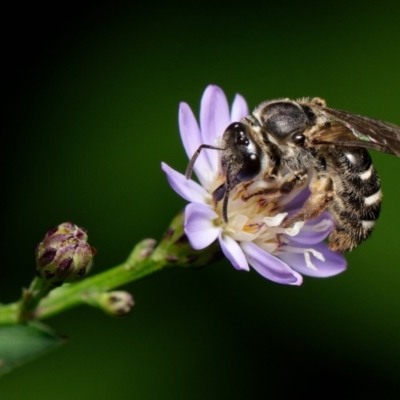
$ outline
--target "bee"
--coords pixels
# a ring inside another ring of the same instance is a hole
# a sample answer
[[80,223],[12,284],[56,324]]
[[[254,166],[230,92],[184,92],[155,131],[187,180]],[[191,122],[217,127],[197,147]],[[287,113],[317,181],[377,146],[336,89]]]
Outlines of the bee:
[[294,189],[309,182],[310,195],[298,212],[285,218],[282,227],[289,227],[298,221],[306,221],[317,217],[327,209],[335,220],[335,227],[329,238],[329,246],[333,251],[344,252],[352,250],[367,238],[372,231],[379,216],[382,196],[380,181],[367,149],[372,149],[400,156],[400,128],[395,125],[344,111],[328,108],[324,100],[303,98],[298,100],[282,99],[268,101],[260,104],[251,115],[245,117],[240,121],[231,123],[224,132],[219,146],[208,144],[201,145],[190,160],[186,173],[187,179],[191,175],[195,161],[203,149],[221,150],[221,164],[225,182],[212,193],[215,204],[223,200],[222,213],[224,221],[228,223],[228,207],[229,193],[240,183],[261,179],[274,183],[266,188],[250,195],[248,197],[260,195],[275,197],[289,193]]

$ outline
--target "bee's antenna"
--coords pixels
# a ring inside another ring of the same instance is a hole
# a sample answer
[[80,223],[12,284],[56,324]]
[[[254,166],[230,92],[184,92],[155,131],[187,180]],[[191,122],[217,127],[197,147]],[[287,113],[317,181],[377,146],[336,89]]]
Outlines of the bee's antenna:
[[224,223],[228,223],[227,209],[228,205],[229,196],[229,192],[227,191],[224,197],[223,201],[222,210],[222,214]]
[[193,155],[187,167],[185,175],[186,179],[190,179],[190,178],[192,174],[194,165],[202,149],[207,149],[222,150],[226,150],[223,148],[205,144],[203,144],[199,146],[199,147]]
[[222,209],[222,215],[224,223],[228,223],[228,203],[230,191],[232,190],[231,183],[230,179],[229,179],[231,167],[231,166],[230,162],[227,167],[226,176],[225,188],[226,188],[223,200]]

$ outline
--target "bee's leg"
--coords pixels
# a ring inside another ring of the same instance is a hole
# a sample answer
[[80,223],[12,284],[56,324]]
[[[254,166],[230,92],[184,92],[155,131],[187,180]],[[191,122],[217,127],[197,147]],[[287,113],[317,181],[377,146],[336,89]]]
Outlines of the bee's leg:
[[321,173],[314,178],[310,186],[311,194],[304,204],[301,210],[294,215],[285,220],[284,221],[281,226],[285,228],[292,226],[299,221],[306,221],[317,217],[324,212],[331,203],[333,201],[335,192],[332,179],[325,174]]
[[266,196],[269,198],[274,198],[279,197],[281,196],[280,187],[276,186],[268,188],[267,188],[248,195],[244,195],[242,196],[242,200],[246,201],[253,197],[258,196]]
[[243,200],[247,200],[252,197],[261,195],[266,196],[270,198],[274,198],[279,197],[283,194],[289,194],[295,187],[303,185],[307,178],[307,174],[303,172],[297,172],[290,175],[290,177],[285,180],[281,183],[276,182],[276,184],[272,187],[260,190],[254,193],[242,197]]
[[295,187],[302,186],[305,182],[307,178],[307,173],[302,171],[297,171],[299,172],[296,172],[288,178],[281,184],[280,189],[280,193],[283,194],[289,194]]

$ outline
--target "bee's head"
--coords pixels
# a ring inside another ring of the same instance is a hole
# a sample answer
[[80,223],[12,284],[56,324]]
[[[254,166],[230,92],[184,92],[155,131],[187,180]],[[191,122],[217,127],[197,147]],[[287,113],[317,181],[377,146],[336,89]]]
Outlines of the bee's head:
[[262,166],[262,152],[260,148],[255,142],[251,133],[251,128],[247,125],[241,122],[236,122],[229,125],[225,131],[222,138],[222,143],[224,150],[222,153],[221,161],[222,171],[225,177],[225,182],[213,192],[213,199],[216,204],[223,199],[223,220],[228,223],[227,210],[229,192],[239,184],[254,179],[260,173]]
[[260,173],[262,165],[262,152],[260,148],[254,140],[251,131],[251,127],[241,122],[236,122],[229,125],[222,136],[221,146],[216,146],[204,144],[200,146],[193,156],[189,163],[185,176],[189,179],[193,170],[193,167],[198,156],[203,149],[221,150],[222,154],[221,159],[222,172],[226,181],[213,192],[213,199],[216,204],[223,199],[223,218],[226,223],[228,221],[227,214],[227,206],[230,191],[240,183],[252,180]]
[[237,182],[237,183],[251,180],[257,176],[261,169],[261,150],[254,140],[249,126],[241,122],[236,122],[229,125],[223,134],[222,141],[224,149],[221,160],[222,168],[223,172],[231,183]]

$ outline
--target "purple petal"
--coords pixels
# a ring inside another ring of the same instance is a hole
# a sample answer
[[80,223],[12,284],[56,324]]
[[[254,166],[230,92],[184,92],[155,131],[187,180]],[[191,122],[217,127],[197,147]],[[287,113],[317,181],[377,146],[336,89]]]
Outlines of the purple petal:
[[301,209],[305,202],[307,200],[311,193],[309,189],[308,188],[304,188],[304,189],[298,192],[299,193],[293,192],[294,193],[283,197],[281,202],[280,203],[280,204],[284,205],[284,211],[289,212],[289,214],[291,214]]
[[169,183],[174,190],[182,197],[186,200],[190,202],[201,203],[205,203],[207,194],[206,190],[201,186],[192,180],[188,180],[185,176],[178,172],[173,169],[166,164],[162,162],[161,165],[162,169],[166,174]]
[[302,276],[293,270],[284,262],[272,255],[266,252],[252,242],[241,242],[241,246],[250,265],[260,274],[264,277],[270,280],[278,283],[294,285],[300,285],[302,282]]
[[244,117],[249,115],[248,107],[246,102],[244,98],[240,95],[236,94],[232,105],[231,116],[231,122],[234,122],[239,121]]
[[[224,93],[218,86],[211,85],[206,88],[201,101],[200,120],[201,131],[203,143],[214,145],[216,138],[222,136],[230,121],[228,102]],[[206,154],[209,160],[212,172],[218,170],[218,151],[210,151]]]
[[230,237],[222,234],[222,231],[219,235],[219,240],[223,253],[237,270],[244,270],[249,271],[249,266],[246,259],[242,249],[236,241]]
[[[181,137],[184,147],[189,159],[193,158],[192,157],[199,147],[203,143],[199,127],[195,117],[189,106],[185,103],[181,103],[179,109],[179,126]],[[194,166],[194,170],[201,183],[204,185],[207,179],[204,171],[210,170],[212,167],[206,154],[210,150],[206,150],[201,152]]]
[[187,103],[181,102],[179,108],[179,127],[182,141],[187,154],[190,159],[195,152],[202,143],[202,139],[200,130],[198,124],[194,115],[191,109]]
[[197,250],[200,250],[208,246],[216,240],[222,228],[215,226],[213,220],[218,217],[218,216],[212,208],[206,205],[197,203],[191,203],[186,206],[185,211],[185,216],[184,229],[187,236],[192,247]]
[[[298,235],[292,237],[286,236],[291,242],[303,244],[308,245],[313,245],[322,242],[330,233],[334,227],[334,223],[331,216],[327,213],[323,213],[322,215],[312,220],[308,221],[300,231]],[[319,227],[316,226],[319,224]]]
[[[310,252],[310,260],[317,270],[312,269],[307,266],[304,253],[294,253],[288,251],[279,255],[279,258],[284,261],[294,269],[302,274],[317,277],[328,277],[336,275],[344,271],[347,265],[345,258],[341,253],[331,251],[326,243],[320,243],[311,247],[311,248],[317,251],[323,255],[326,261],[319,260]],[[297,247],[305,247],[299,245]]]

